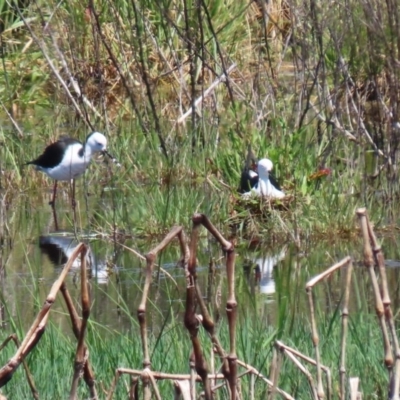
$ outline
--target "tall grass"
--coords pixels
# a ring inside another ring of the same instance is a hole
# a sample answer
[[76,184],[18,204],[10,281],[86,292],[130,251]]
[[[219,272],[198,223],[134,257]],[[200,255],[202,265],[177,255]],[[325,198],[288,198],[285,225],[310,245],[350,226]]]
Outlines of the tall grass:
[[[235,189],[247,146],[251,144],[260,158],[266,155],[271,158],[287,192],[306,199],[295,203],[292,220],[305,231],[332,225],[337,232],[344,229],[343,223],[360,203],[370,205],[381,215],[380,203],[387,200],[390,207],[399,186],[395,166],[397,150],[395,87],[398,81],[391,54],[396,54],[396,26],[391,17],[391,1],[379,12],[373,2],[336,3],[331,9],[323,9],[314,1],[307,7],[294,1],[275,2],[268,11],[256,3],[218,2],[139,2],[61,3],[40,1],[25,5],[2,5],[4,28],[2,35],[3,51],[0,100],[15,120],[2,127],[2,165],[7,183],[30,189],[43,184],[42,178],[19,168],[23,162],[37,154],[44,144],[65,133],[82,138],[93,128],[105,132],[124,167],[114,173],[112,184],[125,199],[115,197],[116,217],[123,228],[142,225],[145,219],[152,231],[161,231],[173,221],[184,223],[194,210],[208,212],[212,209],[226,221],[231,213],[228,186]],[[318,190],[306,179],[321,166],[332,168],[333,176]],[[196,108],[193,102],[232,64],[236,64],[227,81],[219,84]],[[118,203],[133,196],[137,200],[133,211],[124,210]],[[371,151],[378,155],[373,169],[367,165],[366,156]],[[195,111],[180,124],[177,119],[187,110]],[[12,133],[13,122],[22,128],[23,136]],[[372,195],[379,187],[379,197]]]

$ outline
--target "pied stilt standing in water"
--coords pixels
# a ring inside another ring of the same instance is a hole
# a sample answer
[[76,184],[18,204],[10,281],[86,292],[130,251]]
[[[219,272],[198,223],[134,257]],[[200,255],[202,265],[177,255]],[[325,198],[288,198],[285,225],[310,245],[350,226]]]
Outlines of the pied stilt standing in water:
[[44,172],[51,178],[55,180],[52,199],[50,203],[54,207],[57,187],[57,181],[73,181],[73,188],[72,203],[75,207],[75,179],[84,173],[90,162],[94,153],[102,153],[106,155],[116,162],[116,160],[106,151],[107,143],[107,139],[102,133],[94,132],[87,136],[85,144],[83,144],[79,141],[71,138],[61,138],[55,142],[46,147],[43,153],[36,159],[27,163],[35,166],[37,170]]
[[270,172],[273,168],[273,164],[271,160],[265,158],[258,161],[257,167],[258,175],[258,179],[255,185],[249,191],[242,194],[242,198],[247,199],[253,196],[263,196],[271,198],[281,199],[285,197],[284,192],[280,188],[275,179],[271,179]]

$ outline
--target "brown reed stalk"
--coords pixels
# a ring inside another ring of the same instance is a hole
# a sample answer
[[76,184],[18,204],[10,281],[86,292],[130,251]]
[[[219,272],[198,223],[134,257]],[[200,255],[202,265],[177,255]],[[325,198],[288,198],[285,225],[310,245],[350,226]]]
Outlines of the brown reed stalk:
[[373,288],[375,299],[375,308],[382,333],[384,348],[384,358],[385,364],[389,371],[391,371],[393,364],[393,355],[391,349],[389,337],[385,320],[383,301],[381,295],[377,278],[374,268],[374,257],[370,242],[370,235],[368,227],[368,220],[367,213],[365,208],[360,208],[356,211],[359,221],[364,243],[364,265],[368,270]]
[[[87,323],[90,313],[90,302],[87,278],[86,260],[86,256],[88,249],[86,245],[82,248],[81,255],[81,293],[82,315],[82,321],[80,326],[77,349],[75,358],[74,373],[70,394],[70,399],[72,400],[76,399],[76,394],[80,377],[88,360],[88,351],[85,342],[85,338]],[[99,398],[94,384],[89,385],[90,391],[90,398],[95,399]]]
[[139,387],[139,377],[134,377],[136,376],[131,375],[130,389],[129,396],[129,400],[139,399],[138,385]]
[[[165,373],[164,372],[152,371],[153,377],[158,380],[177,380],[181,381],[186,380],[191,380],[191,374]],[[116,370],[117,373],[122,374],[128,374],[134,376],[139,376],[139,377],[143,374],[143,370],[134,369],[128,368],[123,368],[121,367]],[[216,379],[221,380],[226,379],[222,373],[216,374],[209,374],[208,379]],[[195,382],[201,382],[202,378],[198,375],[195,375]]]
[[[245,363],[242,361],[238,359],[237,362],[238,365],[244,368],[246,368],[246,373],[250,373],[258,379],[260,379],[266,383],[269,387],[273,387],[273,382],[267,378],[262,375],[262,373],[257,370],[257,369],[250,365]],[[285,400],[295,400],[292,396],[281,389],[280,388],[276,388],[276,392],[282,396]]]
[[[34,383],[33,378],[33,377],[27,364],[25,359],[22,360],[24,361],[22,361],[26,375],[27,380],[32,393],[33,398],[36,400],[40,399],[39,398],[39,394]],[[1,352],[3,348],[7,345],[9,341],[13,341],[18,349],[19,345],[19,341],[16,335],[17,334],[11,334],[4,340],[0,347],[0,352]]]
[[[281,350],[282,351],[284,350],[292,353],[297,357],[315,366],[316,366],[316,361],[313,359],[301,353],[297,350],[286,345],[282,342],[278,340],[278,341],[275,342],[275,346]],[[325,373],[327,381],[327,387],[330,389],[326,392],[332,393],[332,386],[330,369],[327,366],[321,365],[321,370]]]
[[[312,375],[310,373],[306,367],[297,360],[297,357],[305,361],[314,366],[318,365],[315,360],[286,345],[279,340],[275,342],[275,347],[283,354],[290,358],[307,378],[310,385],[310,389],[313,394],[314,399],[318,399],[318,396]],[[332,387],[331,376],[329,368],[321,364],[321,370],[325,372],[327,383],[327,399],[331,399]]]
[[379,269],[380,279],[380,289],[379,294],[383,304],[386,323],[388,326],[391,340],[392,352],[395,356],[394,367],[393,364],[387,366],[390,372],[389,398],[394,399],[399,398],[400,386],[400,348],[393,316],[387,280],[384,256],[380,245],[379,245],[365,209],[359,209],[360,215],[365,215],[365,223],[368,234],[370,246],[372,246],[372,250],[375,262]]
[[[143,290],[142,299],[137,311],[139,319],[143,353],[143,367],[141,371],[123,368],[117,368],[107,399],[112,399],[117,384],[121,375],[126,374],[137,376],[142,380],[143,388],[143,399],[149,399],[151,394],[149,386],[149,381],[153,384],[155,395],[158,399],[159,394],[156,385],[156,380],[163,379],[179,380],[185,378],[189,383],[190,398],[197,399],[195,383],[201,380],[203,384],[204,392],[199,395],[209,400],[213,398],[213,393],[220,387],[225,386],[228,390],[230,399],[242,398],[239,383],[240,377],[249,373],[265,381],[270,386],[274,385],[252,367],[237,360],[235,335],[237,306],[234,289],[235,255],[233,244],[227,240],[223,236],[204,214],[194,214],[192,218],[193,224],[189,247],[186,242],[182,227],[176,227],[171,230],[161,243],[146,255],[147,264],[145,282]],[[186,375],[174,375],[151,371],[146,326],[146,307],[150,284],[151,284],[155,258],[159,251],[163,250],[176,236],[179,240],[182,256],[180,262],[185,270],[186,284],[186,304],[184,321],[192,342],[192,351],[189,361],[191,374]],[[228,296],[226,309],[228,317],[230,337],[230,351],[228,356],[222,347],[215,332],[215,324],[203,299],[200,287],[197,282],[196,265],[196,259],[199,230],[202,224],[217,240],[225,253],[228,285]],[[222,374],[209,374],[207,365],[198,336],[201,323],[209,334],[215,351],[220,357],[222,364]],[[294,400],[291,396],[277,387],[275,391],[288,400]],[[238,377],[237,370],[237,364],[244,366],[247,370]],[[211,380],[224,379],[224,383],[211,385]],[[196,310],[199,305],[201,314],[196,314]],[[137,398],[138,390],[132,397]]]
[[196,384],[195,386],[197,374],[196,371],[194,356],[194,354],[192,353],[189,360],[190,372],[190,384],[191,398],[194,399],[196,398]]
[[[109,390],[107,396],[107,400],[111,400],[113,397],[114,392],[119,379],[122,374],[126,373],[130,374],[123,368],[117,368]],[[141,375],[141,370],[140,373],[137,375]]]
[[[161,251],[176,237],[178,237],[183,255],[185,260],[188,260],[189,249],[188,251],[183,231],[181,226],[177,226],[172,228],[165,238],[154,248],[146,255],[146,275],[141,302],[137,310],[137,314],[140,325],[141,340],[144,359],[143,360],[143,366],[144,370],[149,370],[151,365],[148,346],[146,314],[146,308],[147,300],[151,283],[154,264],[157,254]],[[149,388],[148,374],[143,374],[142,379],[145,399],[150,398],[151,394]]]
[[[146,373],[151,372],[151,377],[153,385],[156,389],[156,385],[154,379],[159,380],[187,381],[189,381],[192,379],[192,374],[173,374],[147,370],[146,371],[126,368],[118,368],[116,372],[109,391],[107,396],[107,400],[112,400],[116,385],[119,379],[122,374],[128,374],[132,376],[137,377],[143,380],[143,374]],[[209,374],[207,378],[208,380],[217,379],[221,380],[225,380],[225,376],[222,374]],[[203,380],[201,376],[196,374],[194,377],[195,382],[202,382]],[[190,382],[191,399],[195,399],[197,397],[193,397],[192,388],[194,385]],[[132,397],[135,399],[139,399],[138,395],[137,386],[135,388],[135,396]],[[287,400],[293,400],[291,397]]]
[[362,395],[359,391],[358,389],[360,380],[358,377],[353,377],[349,378],[350,398],[350,400],[362,400]]
[[[309,371],[297,358],[294,354],[285,350],[283,350],[283,352],[297,367],[302,373],[306,376],[309,383],[312,396],[313,399],[316,400],[320,399],[324,397],[325,396],[321,397],[316,386],[312,375]],[[318,362],[317,365],[318,367]]]
[[315,353],[317,373],[317,391],[318,399],[321,399],[325,397],[324,389],[322,382],[322,372],[320,356],[319,346],[319,339],[316,322],[313,297],[312,290],[314,286],[326,277],[330,275],[335,271],[341,268],[348,266],[351,261],[351,257],[347,257],[342,260],[325,271],[308,281],[306,285],[306,290],[308,297],[310,310],[312,333],[312,339],[314,347]]
[[[230,352],[227,358],[229,369],[223,363],[223,372],[229,383],[232,400],[236,399],[237,389],[237,377],[236,335],[236,328],[237,306],[234,287],[235,283],[235,256],[234,245],[223,237],[222,235],[204,214],[196,214],[192,217],[193,225],[193,232],[196,232],[201,223],[216,239],[220,244],[226,256],[226,266],[228,285],[228,295],[226,309],[228,319],[230,343]],[[198,299],[203,315],[203,325],[210,335],[218,353],[221,357],[225,354],[214,333],[214,324],[202,300],[203,296],[201,296],[200,288],[196,285],[198,293]],[[191,242],[190,251],[192,259],[192,251],[196,251],[195,243]],[[195,256],[193,259],[195,264],[196,259]]]
[[[204,388],[206,400],[210,400],[213,398],[211,388],[211,384],[208,378],[208,370],[207,363],[203,354],[201,343],[198,337],[198,333],[201,321],[201,320],[205,320],[204,315],[200,319],[196,314],[196,277],[196,253],[198,238],[198,234],[201,221],[195,221],[193,216],[193,225],[189,248],[189,260],[186,269],[185,267],[186,283],[186,303],[184,319],[184,324],[190,335],[190,339],[192,343],[193,354],[195,367],[197,374],[201,376]],[[207,326],[211,322],[212,326],[212,321],[206,321]]]
[[351,281],[352,269],[352,260],[350,259],[347,267],[345,281],[345,289],[343,301],[342,318],[342,332],[340,366],[339,370],[340,386],[340,397],[342,400],[346,399],[346,344],[348,328],[348,317],[349,313],[348,308]]
[[[161,400],[161,395],[160,395],[156,380],[155,380],[153,372],[148,368],[144,371],[144,372],[148,374],[148,378],[149,380],[152,385],[154,392],[154,396],[156,399],[157,400]],[[149,399],[151,398],[150,396]]]
[[250,379],[250,391],[249,396],[250,394],[250,400],[254,400],[254,394],[255,382],[255,378],[254,374],[251,374]]
[[[81,321],[79,316],[73,303],[73,301],[66,286],[64,281],[60,288],[62,294],[68,310],[70,316],[72,328],[75,338],[79,339],[81,328]],[[84,364],[84,368],[83,375],[85,382],[89,389],[89,392],[95,396],[96,389],[95,386],[95,379],[94,372],[91,366],[89,358]],[[85,352],[87,351],[85,348]]]
[[55,300],[56,296],[70,269],[73,263],[82,250],[85,245],[81,242],[74,250],[65,266],[60,274],[59,278],[54,282],[48,295],[41,309],[32,325],[18,349],[16,353],[7,363],[7,364],[0,369],[0,387],[7,383],[11,378],[13,374],[21,363],[39,341],[44,332],[50,310]]
[[[316,325],[315,318],[314,307],[312,295],[312,289],[307,291],[308,296],[310,311],[311,318],[312,334],[312,339],[314,347],[317,367],[317,398],[323,398],[324,394],[321,377],[320,360],[320,356],[318,344],[319,344],[319,338]],[[313,395],[314,394],[315,389],[312,387]]]
[[273,356],[271,361],[270,372],[269,378],[273,384],[267,396],[267,400],[274,400],[279,377],[282,363],[282,357],[280,356],[280,352],[278,352],[276,346],[273,349]]
[[187,381],[176,381],[178,380],[174,381],[174,389],[175,387],[174,396],[174,400],[180,400],[181,398],[184,400],[190,400],[194,398],[191,396],[190,387],[190,382],[186,380]]

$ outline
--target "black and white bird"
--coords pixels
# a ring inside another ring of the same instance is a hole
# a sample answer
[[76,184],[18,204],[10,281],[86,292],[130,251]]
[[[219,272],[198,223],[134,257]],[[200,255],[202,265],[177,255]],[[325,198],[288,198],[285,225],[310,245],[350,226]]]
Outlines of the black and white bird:
[[[257,166],[257,173],[251,170],[248,171],[248,177],[246,183],[250,189],[247,191],[242,192],[242,198],[247,199],[251,197],[256,196],[260,197],[263,196],[271,198],[281,199],[285,197],[285,193],[281,189],[275,178],[272,177],[270,173],[273,168],[273,164],[271,160],[265,158],[258,161]],[[243,170],[242,176],[241,181],[245,182],[245,176],[243,176],[245,172]]]
[[252,189],[258,182],[258,175],[255,171],[258,161],[251,149],[249,145],[245,165],[242,171],[240,180],[240,184],[238,189],[239,193],[245,193]]
[[36,159],[27,163],[35,166],[37,170],[44,172],[51,178],[55,180],[52,201],[50,202],[54,207],[57,187],[57,181],[66,181],[73,180],[73,205],[75,202],[74,198],[75,184],[75,179],[84,173],[90,163],[93,154],[98,153],[102,153],[108,156],[115,162],[115,159],[107,151],[107,139],[102,133],[94,132],[87,136],[85,144],[73,138],[61,138],[55,142],[46,147],[43,153]]

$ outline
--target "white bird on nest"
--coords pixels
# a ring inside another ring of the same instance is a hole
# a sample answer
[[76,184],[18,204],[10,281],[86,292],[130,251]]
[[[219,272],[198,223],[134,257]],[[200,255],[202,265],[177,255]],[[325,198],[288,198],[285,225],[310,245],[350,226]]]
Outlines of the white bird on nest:
[[273,164],[271,160],[265,158],[258,161],[257,167],[258,177],[258,181],[254,187],[249,191],[242,194],[242,199],[248,199],[252,197],[265,197],[277,199],[281,199],[285,197],[285,193],[281,190],[273,185],[270,179],[269,173],[273,168]]

